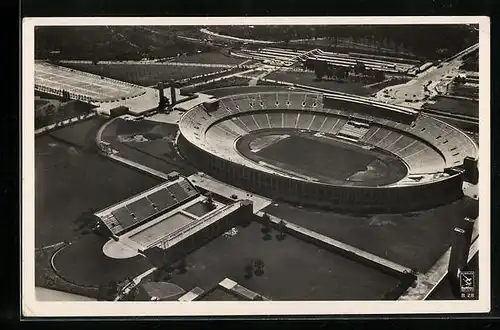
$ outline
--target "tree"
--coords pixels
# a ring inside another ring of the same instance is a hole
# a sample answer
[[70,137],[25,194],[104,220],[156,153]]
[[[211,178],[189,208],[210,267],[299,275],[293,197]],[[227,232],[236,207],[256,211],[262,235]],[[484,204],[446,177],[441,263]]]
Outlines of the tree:
[[245,278],[246,279],[248,279],[252,277],[253,275],[253,267],[252,263],[248,263],[244,266]]
[[187,266],[185,258],[183,258],[179,261],[178,266],[178,270],[180,274],[183,274],[187,272]]
[[385,76],[384,72],[377,70],[376,72],[375,70],[374,77],[375,81],[377,81],[377,82],[385,80]]
[[272,229],[271,226],[271,221],[269,215],[266,213],[265,212],[262,216],[262,222],[263,228],[262,226],[261,232],[267,234],[265,233],[270,233]]
[[97,231],[100,227],[99,225],[100,219],[100,218],[94,215],[94,211],[93,209],[89,209],[89,210],[83,213],[78,217],[76,218],[75,223],[78,226],[75,228],[75,232],[76,231],[83,235],[84,234],[88,234],[88,233]]
[[324,77],[328,69],[328,65],[326,61],[315,61],[314,67],[314,71],[317,79],[320,80]]
[[343,80],[347,78],[348,74],[348,69],[344,67],[337,67],[334,74],[337,80]]
[[280,220],[277,225],[277,230],[278,228],[279,234],[277,235],[277,239],[281,241],[282,240],[286,237],[285,233],[286,227],[286,223],[282,220]]
[[358,62],[354,65],[353,70],[356,74],[364,74],[366,70],[364,63],[360,62]]
[[254,262],[254,268],[255,266],[254,274],[257,276],[262,276],[264,273],[264,261],[260,259],[256,259]]
[[106,284],[103,284],[99,285],[98,290],[98,300],[103,301],[110,301],[114,300],[119,290],[118,283],[115,281],[111,281]]

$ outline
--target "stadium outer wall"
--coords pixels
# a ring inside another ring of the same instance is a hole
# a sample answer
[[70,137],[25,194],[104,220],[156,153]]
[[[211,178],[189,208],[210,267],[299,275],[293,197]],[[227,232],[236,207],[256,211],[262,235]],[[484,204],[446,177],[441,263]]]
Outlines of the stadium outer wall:
[[251,168],[220,158],[202,149],[188,141],[181,133],[177,140],[178,151],[198,169],[222,181],[254,193],[263,195],[271,198],[296,204],[355,213],[364,213],[368,212],[381,213],[401,213],[428,209],[453,202],[463,197],[462,185],[463,181],[463,174],[459,172],[437,181],[418,185],[383,187],[356,187],[338,186],[305,181],[281,176]]

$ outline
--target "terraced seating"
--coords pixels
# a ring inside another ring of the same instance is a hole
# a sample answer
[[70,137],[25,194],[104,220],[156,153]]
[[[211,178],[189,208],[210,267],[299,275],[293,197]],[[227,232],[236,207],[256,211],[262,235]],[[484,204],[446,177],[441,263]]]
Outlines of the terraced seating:
[[240,119],[245,125],[247,127],[252,131],[259,129],[261,129],[261,128],[258,124],[255,119],[252,115],[244,115],[240,116]]
[[332,124],[331,126],[329,125],[328,126],[325,124],[322,129],[323,132],[328,134],[335,135],[339,133],[343,127],[347,122],[347,119],[339,117],[335,118],[336,117],[331,118],[336,120],[331,120],[333,121],[327,124]]
[[445,167],[445,163],[443,158],[431,148],[425,145],[423,148],[403,158],[404,161],[408,164],[411,169],[411,174],[433,173],[442,171]]
[[309,126],[313,119],[313,115],[310,113],[305,112],[303,113],[299,113],[299,118],[297,122],[297,126],[295,127],[305,129]]
[[283,126],[283,114],[281,113],[272,113],[272,112],[268,114],[268,115],[271,127],[272,128],[282,128]]
[[386,150],[395,154],[400,150],[407,147],[410,144],[414,141],[416,141],[414,139],[408,136],[401,134],[394,142],[386,147]]
[[236,106],[236,108],[238,111],[239,112],[246,112],[252,110],[252,108],[248,99],[249,98],[241,97],[234,97],[232,99]]
[[293,112],[289,113],[284,113],[284,127],[287,128],[295,128],[298,117],[298,113],[296,112]]
[[235,135],[240,136],[244,135],[248,133],[249,132],[239,126],[233,121],[235,120],[226,120],[222,122],[217,125],[223,126],[221,127],[226,130],[227,130]]
[[358,122],[348,121],[342,128],[339,132],[338,134],[359,140],[369,129],[369,127],[367,127],[363,124],[357,123]]
[[220,101],[220,107],[221,107],[226,110],[229,114],[235,114],[239,113],[239,111],[236,107],[236,104],[231,100],[233,99],[225,99]]
[[381,127],[376,127],[375,131],[367,133],[366,136],[368,137],[366,137],[364,142],[371,145],[376,145],[390,134],[393,132],[389,130]]
[[242,121],[240,117],[235,117],[231,119],[231,121],[232,123],[237,126],[242,130],[248,133],[251,132],[251,129]]
[[212,126],[206,133],[205,138],[208,143],[213,146],[216,145],[217,149],[229,154],[233,153],[233,143],[237,136],[230,136],[227,132],[223,131],[220,127]]
[[262,128],[270,128],[270,125],[267,113],[263,112],[265,113],[258,113],[253,115],[253,116],[258,124],[259,127]]
[[398,139],[402,137],[402,134],[396,131],[389,131],[387,135],[377,142],[375,145],[380,148],[385,150],[390,146],[396,142],[398,141]]
[[325,115],[319,113],[319,114],[314,115],[313,120],[312,120],[308,129],[315,131],[319,131],[320,128],[323,122],[325,121],[326,117]]
[[[462,164],[464,156],[477,154],[476,146],[460,131],[447,124],[421,114],[412,125],[396,122],[389,119],[352,112],[348,110],[323,108],[323,98],[321,94],[294,92],[289,92],[244,94],[221,99],[219,109],[209,115],[205,111],[193,116],[190,112],[183,117],[185,123],[193,128],[187,135],[199,137],[206,133],[206,141],[201,144],[214,152],[222,151],[223,157],[235,159],[239,162],[244,162],[242,156],[235,153],[233,144],[235,139],[252,131],[267,128],[292,128],[307,129],[331,135],[342,134],[346,136],[391,152],[405,161],[411,167],[411,174],[425,174],[442,172],[445,168]],[[228,118],[210,128],[213,122],[230,115],[238,115],[230,119]],[[347,108],[357,106],[346,104]],[[369,123],[367,127],[361,123]],[[431,143],[437,150],[430,147]]]

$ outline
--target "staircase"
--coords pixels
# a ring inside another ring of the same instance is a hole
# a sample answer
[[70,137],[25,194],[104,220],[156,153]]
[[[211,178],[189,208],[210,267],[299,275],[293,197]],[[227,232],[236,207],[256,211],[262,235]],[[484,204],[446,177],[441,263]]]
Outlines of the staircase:
[[359,139],[363,137],[368,131],[370,127],[369,124],[358,122],[352,121],[350,121],[345,124],[337,135],[338,137],[342,137],[346,138],[350,140],[359,141]]

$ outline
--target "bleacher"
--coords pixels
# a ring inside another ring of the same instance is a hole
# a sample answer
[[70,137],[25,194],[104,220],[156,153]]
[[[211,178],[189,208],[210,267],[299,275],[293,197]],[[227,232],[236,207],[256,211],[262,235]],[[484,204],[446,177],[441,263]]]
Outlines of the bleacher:
[[272,112],[268,114],[269,121],[271,126],[271,128],[282,128],[283,126],[282,119],[283,121],[283,114],[281,113]]
[[174,208],[199,194],[197,190],[185,178],[181,178],[176,181],[163,184],[126,200],[107,209],[101,211],[96,214],[111,231],[114,235],[120,235],[155,217],[156,217]]
[[[410,168],[410,174],[424,174],[441,173],[447,168],[461,165],[465,156],[476,157],[477,147],[465,134],[453,127],[436,119],[413,111],[383,106],[379,109],[375,108],[371,101],[367,104],[363,104],[363,98],[339,95],[339,100],[331,101],[331,97],[316,93],[285,91],[283,92],[264,92],[235,95],[220,99],[219,109],[209,115],[205,112],[189,111],[182,119],[181,130],[185,136],[191,136],[200,141],[202,146],[218,156],[251,166],[259,166],[248,161],[234,150],[234,143],[236,139],[253,131],[266,128],[288,128],[305,129],[360,142],[386,150],[398,156],[406,162]],[[193,129],[183,129],[186,125]],[[353,103],[349,103],[351,99],[357,100]],[[396,119],[405,117],[401,122]]]
[[265,113],[257,113],[253,115],[258,125],[261,129],[266,128],[270,128],[270,125],[267,113],[263,112]]
[[342,126],[342,128],[338,133],[339,135],[353,139],[358,140],[364,136],[367,132],[369,129],[369,125],[352,121],[348,122]]
[[303,113],[299,113],[299,118],[297,124],[297,128],[305,129],[308,128],[313,119],[313,114],[305,112]]

